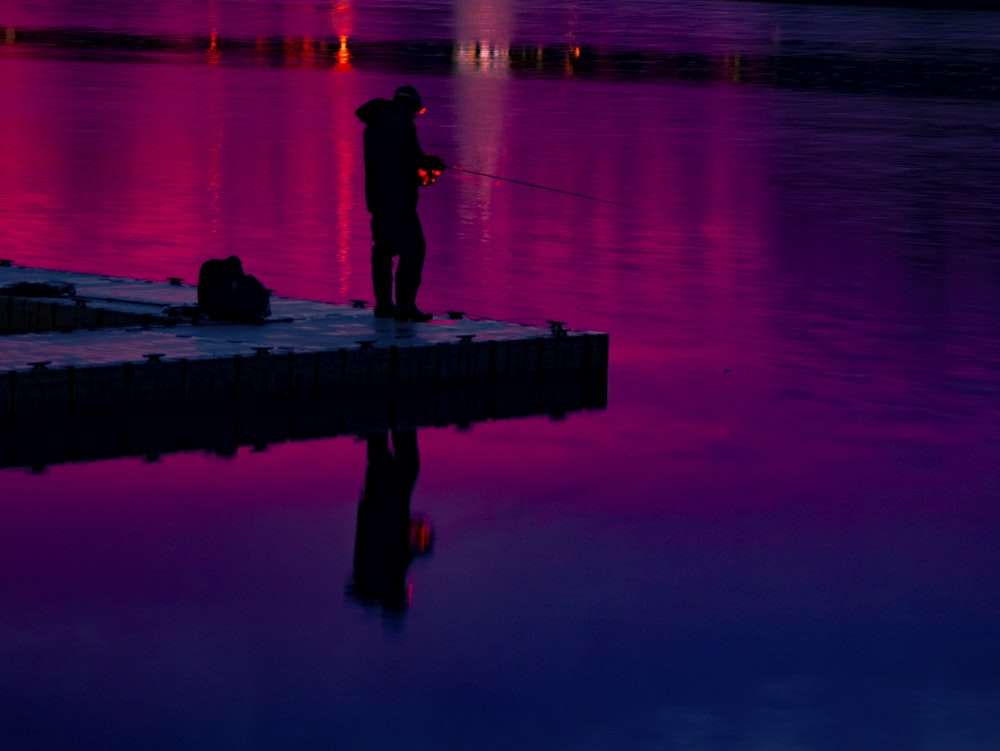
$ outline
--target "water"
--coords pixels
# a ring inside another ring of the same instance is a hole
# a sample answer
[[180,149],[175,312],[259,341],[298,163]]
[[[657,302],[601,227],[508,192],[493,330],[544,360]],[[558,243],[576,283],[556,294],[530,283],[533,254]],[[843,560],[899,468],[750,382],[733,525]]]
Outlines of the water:
[[421,198],[430,249],[420,304],[529,323],[555,318],[612,335],[607,410],[419,430],[420,470],[410,503],[434,528],[434,553],[414,559],[402,581],[402,613],[349,597],[367,443],[347,438],[279,444],[226,457],[195,452],[1,471],[0,745],[11,748],[273,748],[988,749],[1000,743],[998,626],[1000,390],[998,204],[1000,197],[1000,18],[994,14],[710,2],[300,2],[213,0],[137,4],[4,1],[0,6],[0,250],[20,264],[150,278],[195,277],[201,260],[233,253],[279,294],[334,301],[370,296],[368,219],[363,203],[358,104],[412,82],[429,105],[419,124],[423,148],[463,167],[627,204],[627,208],[451,171]]

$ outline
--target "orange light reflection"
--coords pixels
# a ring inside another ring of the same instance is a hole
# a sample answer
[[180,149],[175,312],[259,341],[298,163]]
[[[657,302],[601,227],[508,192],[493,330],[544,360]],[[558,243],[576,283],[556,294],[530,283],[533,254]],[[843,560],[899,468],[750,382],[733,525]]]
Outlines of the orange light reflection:
[[345,35],[341,35],[339,41],[340,42],[336,57],[337,65],[338,69],[342,70],[350,67],[350,53],[347,46],[348,37]]
[[216,65],[220,62],[221,52],[218,48],[218,33],[217,29],[212,29],[210,37],[210,42],[207,54],[208,62],[211,65]]

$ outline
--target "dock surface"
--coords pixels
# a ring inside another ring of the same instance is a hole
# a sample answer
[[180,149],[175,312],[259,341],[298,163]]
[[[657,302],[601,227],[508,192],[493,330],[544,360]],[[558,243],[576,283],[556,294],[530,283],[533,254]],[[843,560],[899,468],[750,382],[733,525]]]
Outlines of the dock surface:
[[154,352],[165,358],[215,358],[268,353],[323,352],[369,348],[384,350],[392,347],[416,351],[440,345],[459,345],[467,343],[545,341],[586,339],[597,347],[608,339],[605,334],[583,333],[563,328],[564,323],[542,327],[464,317],[439,317],[425,324],[374,318],[372,308],[272,297],[270,316],[263,325],[205,321],[195,325],[167,312],[172,308],[197,305],[197,291],[194,285],[162,283],[10,266],[0,268],[0,288],[19,282],[72,284],[75,294],[61,298],[29,298],[0,295],[0,333],[23,334],[33,329],[36,335],[0,336],[0,370],[15,371],[43,361],[53,368],[141,361]]

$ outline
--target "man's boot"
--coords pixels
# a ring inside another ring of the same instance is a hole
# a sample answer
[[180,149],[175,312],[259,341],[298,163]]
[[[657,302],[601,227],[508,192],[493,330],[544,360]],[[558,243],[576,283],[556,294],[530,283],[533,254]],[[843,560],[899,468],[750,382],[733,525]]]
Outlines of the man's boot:
[[413,246],[405,252],[401,252],[395,280],[397,308],[395,317],[397,321],[425,322],[431,320],[433,316],[418,309],[415,302],[421,282],[425,245],[418,221],[414,214],[413,219],[415,226],[415,236],[413,240]]
[[405,281],[401,282],[399,275],[397,272],[396,285],[396,297],[398,304],[396,307],[395,320],[400,321],[426,322],[432,319],[433,315],[429,313],[424,313],[417,308],[415,302],[415,294],[416,290],[411,288]]

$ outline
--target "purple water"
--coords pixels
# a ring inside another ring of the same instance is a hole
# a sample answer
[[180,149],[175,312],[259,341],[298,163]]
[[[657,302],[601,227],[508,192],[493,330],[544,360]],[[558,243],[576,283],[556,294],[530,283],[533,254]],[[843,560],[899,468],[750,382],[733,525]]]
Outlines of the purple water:
[[0,18],[0,255],[30,266],[194,282],[201,261],[234,253],[278,294],[333,301],[371,297],[357,105],[411,82],[426,98],[421,144],[453,165],[602,199],[592,200],[452,171],[422,194],[420,211],[430,246],[420,305],[530,323],[552,318],[612,335],[607,410],[419,430],[420,471],[410,505],[431,520],[436,545],[408,567],[402,613],[363,605],[349,595],[367,445],[350,437],[279,444],[226,457],[195,452],[0,471],[0,746],[12,748],[841,749],[995,748],[1000,742],[1000,600],[995,583],[1000,572],[1000,248],[999,16],[988,13],[814,7],[727,2],[234,2],[0,2]]

